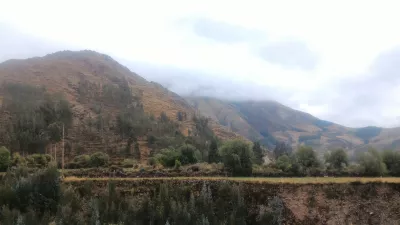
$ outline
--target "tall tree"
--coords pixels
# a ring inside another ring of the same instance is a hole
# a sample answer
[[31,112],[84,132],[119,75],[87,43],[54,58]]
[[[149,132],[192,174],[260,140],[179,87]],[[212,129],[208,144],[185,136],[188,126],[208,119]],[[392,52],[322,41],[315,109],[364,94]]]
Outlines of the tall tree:
[[286,142],[277,142],[274,149],[274,155],[276,159],[280,157],[282,155],[287,154],[285,155],[290,155],[293,151],[291,146],[290,145],[285,143]]
[[330,152],[325,155],[325,159],[328,164],[328,167],[340,170],[341,169],[348,165],[348,156],[346,152],[342,149],[337,149]]
[[257,141],[255,142],[253,142],[253,147],[254,159],[255,163],[261,165],[263,162],[263,154],[261,146],[259,142]]
[[136,160],[140,160],[141,158],[141,154],[138,142],[136,141],[134,145],[134,157]]
[[221,148],[220,153],[224,163],[225,168],[229,170],[234,176],[248,176],[252,174],[252,162],[253,152],[248,143],[244,141],[237,139],[238,140],[233,140],[225,142]]
[[313,147],[305,146],[301,146],[296,153],[296,157],[298,161],[299,164],[304,168],[308,168],[315,167],[319,166],[319,162],[315,151],[311,148]]
[[219,161],[218,148],[217,142],[215,138],[214,137],[211,141],[210,145],[209,145],[208,162],[211,163],[215,163]]

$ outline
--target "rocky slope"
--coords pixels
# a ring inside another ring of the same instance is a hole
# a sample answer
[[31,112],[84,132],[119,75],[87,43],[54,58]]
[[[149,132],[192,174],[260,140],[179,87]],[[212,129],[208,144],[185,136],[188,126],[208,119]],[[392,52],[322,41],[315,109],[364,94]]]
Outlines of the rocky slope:
[[[139,99],[144,111],[157,117],[163,112],[172,120],[176,121],[178,111],[186,114],[185,120],[177,121],[180,130],[184,135],[188,135],[188,131],[192,129],[194,125],[191,119],[196,113],[195,109],[179,96],[156,83],[150,82],[124,67],[110,57],[96,52],[86,50],[77,52],[69,51],[58,52],[41,57],[23,60],[9,60],[0,64],[0,83],[21,83],[45,88],[50,93],[61,92],[72,105],[73,117],[73,126],[67,133],[67,145],[72,148],[66,153],[73,155],[78,154],[78,149],[83,149],[88,153],[101,150],[117,151],[127,144],[123,142],[109,130],[86,132],[84,122],[96,118],[96,107],[101,106],[104,115],[110,115],[113,122],[116,114],[122,108],[117,108],[118,102],[103,102],[96,99],[105,86],[109,85],[118,87],[121,82],[126,82],[130,89],[135,99]],[[221,139],[239,137],[213,121],[212,128]],[[139,142],[142,153],[145,157],[149,150],[144,136]],[[8,119],[3,109],[2,114],[3,123]]]
[[204,115],[211,118],[228,127],[233,131],[253,140],[261,140],[264,144],[271,145],[277,140],[290,143],[294,147],[302,144],[309,145],[317,149],[322,150],[337,148],[344,148],[350,151],[361,151],[365,150],[369,147],[384,148],[398,148],[400,141],[400,128],[386,129],[376,127],[354,128],[350,128],[337,124],[319,119],[309,114],[295,110],[273,101],[262,101],[258,102],[250,101],[225,101],[207,97],[187,97],[188,101],[200,112]]

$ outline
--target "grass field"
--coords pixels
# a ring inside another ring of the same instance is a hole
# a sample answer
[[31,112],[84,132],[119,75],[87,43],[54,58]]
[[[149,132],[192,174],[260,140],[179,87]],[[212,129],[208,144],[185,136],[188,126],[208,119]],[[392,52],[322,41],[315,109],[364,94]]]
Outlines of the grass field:
[[349,183],[353,182],[368,183],[374,182],[379,183],[400,183],[400,177],[369,177],[371,178],[363,177],[313,177],[291,178],[264,178],[242,177],[169,177],[147,178],[110,178],[106,177],[100,178],[87,178],[69,177],[65,177],[63,182],[76,182],[88,180],[99,181],[115,180],[120,181],[128,181],[151,180],[211,180],[209,181],[216,180],[227,180],[243,182],[269,183],[273,183],[302,184],[318,184],[341,183]]

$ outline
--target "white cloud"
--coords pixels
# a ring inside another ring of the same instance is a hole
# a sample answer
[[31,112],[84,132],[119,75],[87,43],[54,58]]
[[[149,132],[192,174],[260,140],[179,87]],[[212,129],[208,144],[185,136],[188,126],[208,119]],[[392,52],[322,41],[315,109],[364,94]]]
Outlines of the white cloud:
[[[123,59],[127,62],[137,62],[133,68],[143,72],[144,76],[160,82],[168,82],[173,90],[186,94],[199,87],[211,86],[209,94],[223,95],[232,90],[236,91],[232,97],[260,99],[272,98],[297,109],[303,110],[325,119],[351,126],[368,125],[366,121],[379,125],[389,126],[398,125],[397,113],[400,109],[395,101],[387,101],[387,96],[398,95],[397,86],[378,90],[386,93],[376,98],[382,100],[380,104],[381,110],[372,105],[362,106],[363,111],[353,110],[345,111],[358,102],[351,102],[357,97],[357,89],[347,87],[345,92],[340,89],[348,81],[356,87],[358,80],[367,79],[368,75],[379,80],[379,73],[371,71],[371,66],[382,52],[388,51],[400,45],[400,30],[396,29],[400,16],[397,11],[399,5],[398,1],[320,1],[316,0],[294,1],[229,1],[225,0],[217,1],[158,0],[140,1],[117,0],[113,1],[76,0],[66,1],[42,0],[0,0],[0,21],[27,34],[52,42],[64,43],[59,46],[71,46],[96,50]],[[299,43],[297,52],[291,52],[292,47],[284,54],[277,56],[260,57],[257,53],[262,49],[285,49],[284,43]],[[192,79],[184,79],[188,87],[182,88],[184,73],[193,74]],[[164,75],[159,72],[154,76],[154,68],[167,68]],[[174,81],[168,78],[178,69],[179,73]],[[290,56],[295,54],[305,60]],[[200,80],[194,76],[203,76]],[[28,56],[26,52],[20,56]],[[5,56],[0,53],[0,59]],[[193,85],[192,80],[198,81]]]

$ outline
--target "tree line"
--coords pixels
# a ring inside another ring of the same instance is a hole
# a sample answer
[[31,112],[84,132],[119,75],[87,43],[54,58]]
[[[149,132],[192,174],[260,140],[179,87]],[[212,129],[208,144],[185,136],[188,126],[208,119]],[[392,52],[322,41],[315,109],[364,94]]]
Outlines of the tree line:
[[22,167],[10,170],[0,182],[0,223],[4,225],[37,225],[41,224],[72,225],[128,224],[137,225],[153,224],[158,225],[179,225],[188,224],[199,225],[222,224],[236,224],[240,225],[253,224],[282,224],[284,205],[282,200],[276,196],[269,199],[260,205],[250,205],[254,202],[245,199],[245,190],[238,184],[226,182],[205,182],[196,190],[186,185],[178,186],[166,183],[145,187],[148,192],[135,192],[135,188],[126,192],[119,190],[117,181],[108,181],[107,185],[99,190],[92,181],[86,181],[72,185],[60,182],[60,174],[53,165],[48,168],[30,174]]

